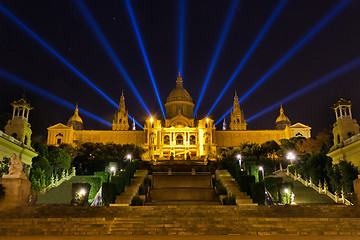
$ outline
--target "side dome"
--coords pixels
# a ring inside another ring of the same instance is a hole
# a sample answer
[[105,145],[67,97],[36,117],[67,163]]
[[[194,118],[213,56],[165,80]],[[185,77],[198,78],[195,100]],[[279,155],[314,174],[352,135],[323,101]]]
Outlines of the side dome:
[[193,100],[189,93],[188,94],[187,90],[183,88],[183,82],[179,72],[179,76],[177,78],[176,82],[176,86],[170,93],[165,104],[165,114],[167,119],[171,119],[175,117],[175,116],[182,115],[186,117],[187,118],[192,119],[193,117],[193,111],[194,107]]
[[67,123],[67,126],[72,127],[73,127],[74,130],[83,130],[83,121],[79,115],[78,110],[78,105],[76,105],[76,108],[73,116],[71,116]]
[[280,113],[280,114],[276,120],[276,121],[275,125],[277,130],[283,130],[287,127],[285,126],[290,126],[291,124],[291,123],[288,117],[284,114],[284,110],[281,104]]

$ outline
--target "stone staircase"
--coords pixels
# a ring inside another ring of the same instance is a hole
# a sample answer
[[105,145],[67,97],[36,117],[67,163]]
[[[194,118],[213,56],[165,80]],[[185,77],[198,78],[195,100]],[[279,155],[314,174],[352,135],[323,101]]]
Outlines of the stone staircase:
[[360,207],[356,206],[332,205],[299,205],[277,206],[262,206],[246,205],[232,206],[182,205],[171,206],[109,207],[79,207],[55,205],[43,205],[10,209],[0,212],[2,223],[0,227],[0,236],[11,235],[29,236],[48,235],[52,236],[67,235],[200,235],[227,235],[231,234],[248,235],[281,235],[285,236],[302,235],[313,235],[317,236],[328,235],[360,236]]
[[170,175],[167,173],[154,173],[152,177],[152,187],[150,190],[148,201],[144,204],[149,205],[173,205],[178,204],[191,205],[219,205],[220,201],[216,195],[214,190],[212,186],[211,173],[197,173],[197,175],[192,175],[189,171],[188,173],[184,172],[175,172]]

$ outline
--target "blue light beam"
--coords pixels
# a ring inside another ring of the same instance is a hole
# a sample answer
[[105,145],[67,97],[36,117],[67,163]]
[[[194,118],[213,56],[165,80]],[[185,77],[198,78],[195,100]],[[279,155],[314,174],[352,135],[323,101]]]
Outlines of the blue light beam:
[[107,100],[112,104],[117,107],[119,106],[112,100],[102,91],[96,86],[87,78],[74,67],[57,52],[52,48],[43,40],[28,27],[23,23],[14,15],[7,9],[1,4],[0,5],[0,11],[4,14],[14,22],[22,29],[34,39],[39,43],[47,50],[57,58],[65,65],[69,68],[83,80],[99,93]]
[[184,49],[184,37],[185,19],[185,10],[186,0],[178,0],[179,12],[178,11],[179,17],[179,40],[178,56],[179,54],[178,65],[179,71],[182,75],[183,71],[183,67]]
[[[73,110],[76,106],[48,92],[17,77],[1,69],[0,70],[0,75],[3,79],[7,80],[11,83],[14,83],[21,86],[24,86],[35,93],[39,94],[39,95],[58,103],[64,106]],[[113,125],[109,122],[100,118],[93,114],[83,109],[79,108],[80,113],[108,126],[112,126]],[[135,121],[135,122],[139,127],[143,129],[143,128],[139,123]],[[130,119],[135,120],[130,115],[129,116]]]
[[245,64],[260,42],[269,29],[272,24],[275,20],[284,7],[287,2],[287,0],[281,0],[278,5],[264,26],[255,40],[252,44],[250,48],[247,52],[234,72],[224,88],[212,106],[210,110],[207,114],[208,117],[210,114],[218,103],[235,78],[241,70]]
[[239,103],[240,103],[245,99],[256,89],[269,77],[281,66],[295,53],[306,43],[321,29],[328,23],[330,19],[331,19],[351,1],[349,0],[343,0],[324,18],[303,38],[272,68],[249,90],[240,98]]
[[219,55],[223,44],[226,37],[232,21],[235,12],[240,1],[238,0],[234,0],[232,4],[231,5],[229,13],[228,13],[226,21],[222,31],[214,54],[207,74],[198,100],[194,111],[194,119],[204,94],[209,81],[211,75]]
[[[0,76],[4,79],[10,81],[8,82],[14,83],[21,86],[25,86],[28,89],[44,97],[60,104],[64,106],[73,110],[74,110],[76,106],[44,90],[21,79],[1,69],[0,70]],[[79,111],[83,114],[95,120],[108,126],[112,126],[112,124],[107,121],[102,119],[91,113],[83,109],[79,108]]]
[[280,104],[284,104],[312,90],[345,73],[360,65],[360,56],[352,61],[332,72],[319,79],[303,88],[297,91],[283,99],[265,109],[249,118],[246,122],[249,122],[274,109],[280,106]]
[[[242,97],[239,101],[240,104],[245,98],[246,98],[259,86],[287,60],[290,57],[302,46],[308,41],[310,40],[313,35],[317,32],[332,18],[352,0],[343,0],[324,18],[303,38],[271,69],[244,95]],[[231,112],[232,108],[231,108],[219,119],[222,119],[228,115]],[[219,120],[216,124],[220,122],[222,120]]]
[[94,32],[96,36],[114,64],[127,83],[135,94],[137,98],[143,107],[150,116],[151,114],[141,96],[122,65],[120,61],[117,57],[115,53],[107,40],[105,36],[95,21],[93,17],[85,5],[82,0],[77,0],[75,2],[77,6],[80,10],[82,14],[85,18],[87,23],[90,27],[90,29]]
[[164,118],[165,118],[165,114],[160,97],[158,91],[155,81],[150,65],[145,49],[140,33],[136,20],[135,15],[132,8],[131,4],[129,0],[125,0],[125,1],[130,18],[140,47],[146,66],[156,95],[158,101]]

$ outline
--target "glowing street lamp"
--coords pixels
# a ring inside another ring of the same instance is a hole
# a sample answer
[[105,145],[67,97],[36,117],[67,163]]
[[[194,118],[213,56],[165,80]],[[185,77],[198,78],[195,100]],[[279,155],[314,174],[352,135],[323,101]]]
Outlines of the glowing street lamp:
[[238,160],[240,168],[241,170],[242,164],[242,158],[241,154],[237,154],[237,156],[236,156]]
[[86,190],[85,189],[81,189],[79,192],[80,197],[81,196],[85,196],[86,194]]
[[258,168],[260,169],[258,170],[262,172],[262,179],[264,179],[264,170],[262,166],[261,166]]
[[116,169],[113,165],[111,168],[110,166],[110,170],[113,174],[114,176],[116,172]]
[[295,160],[296,157],[294,153],[292,152],[288,152],[286,156],[287,159],[290,160],[291,165],[292,165],[294,160]]
[[126,157],[130,162],[132,157],[131,155],[132,154],[128,154]]

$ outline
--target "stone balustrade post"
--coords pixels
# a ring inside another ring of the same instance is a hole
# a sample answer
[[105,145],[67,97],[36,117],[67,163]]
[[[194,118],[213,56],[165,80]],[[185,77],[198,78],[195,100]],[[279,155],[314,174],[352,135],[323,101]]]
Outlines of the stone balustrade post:
[[62,175],[62,179],[65,179],[65,170],[63,168]]
[[58,186],[59,178],[58,180],[58,175],[56,173],[55,182],[55,186]]
[[50,181],[51,181],[50,185],[52,186],[50,187],[54,187],[54,176],[52,173],[51,177]]
[[345,203],[345,193],[343,188],[342,187],[341,194],[341,199],[342,203]]
[[74,167],[72,167],[72,176],[75,176],[76,174],[76,168]]
[[312,180],[310,176],[309,181],[309,186],[312,186]]
[[318,192],[321,193],[322,193],[322,185],[320,180],[319,179]]

